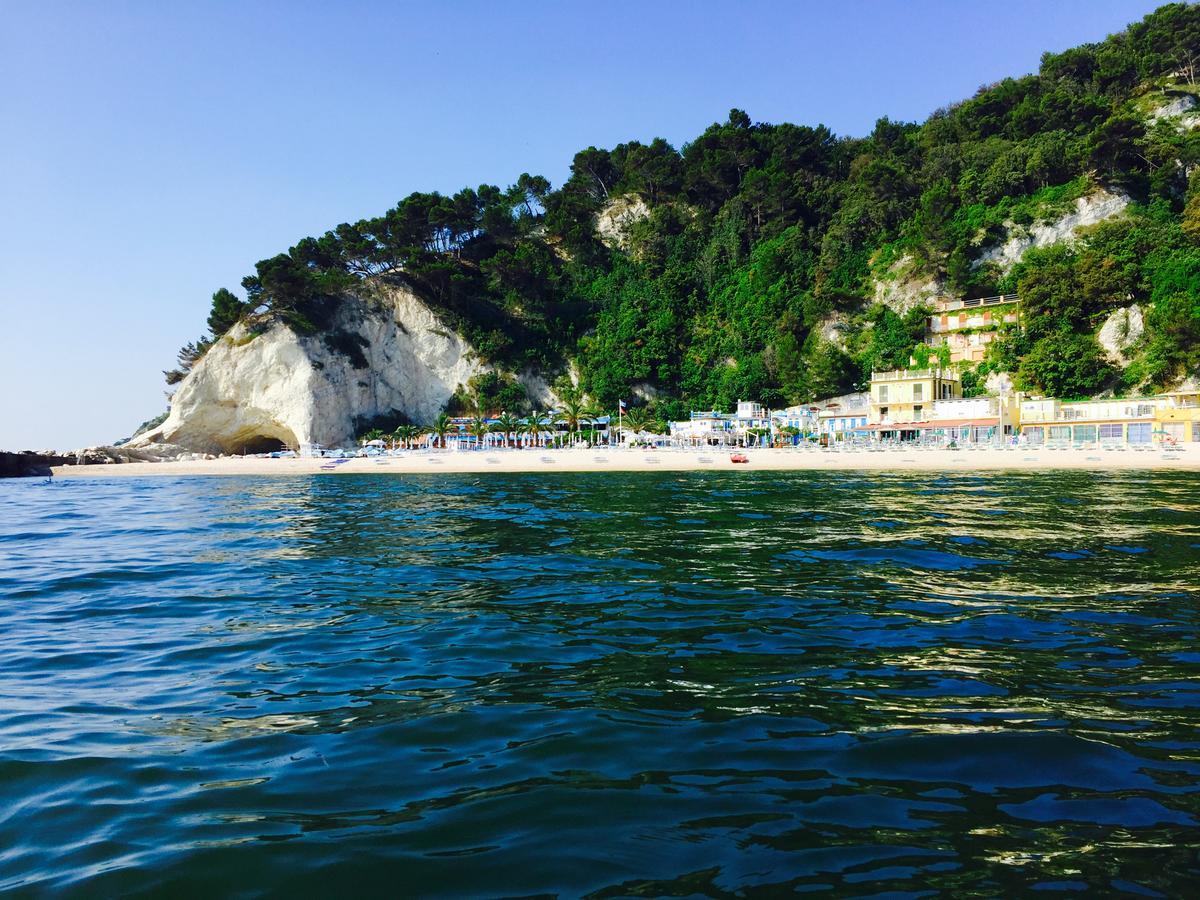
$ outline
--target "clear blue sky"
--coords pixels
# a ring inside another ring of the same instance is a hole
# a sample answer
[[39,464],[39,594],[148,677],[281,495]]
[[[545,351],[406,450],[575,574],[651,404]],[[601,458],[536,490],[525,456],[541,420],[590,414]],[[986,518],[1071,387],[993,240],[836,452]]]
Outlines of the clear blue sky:
[[203,333],[210,295],[220,285],[236,289],[256,261],[337,224],[380,213],[414,190],[452,191],[465,184],[509,183],[525,170],[559,183],[577,149],[661,136],[680,146],[736,105],[757,121],[826,124],[839,134],[863,135],[881,115],[914,121],[998,78],[1036,71],[1041,53],[1104,38],[1158,5],[1137,0],[1011,0],[1001,3],[948,0],[842,0],[838,2],[352,2],[68,2],[8,0],[0,27],[0,443],[0,449],[66,448],[118,439],[166,407],[161,370],[172,366],[177,347]]

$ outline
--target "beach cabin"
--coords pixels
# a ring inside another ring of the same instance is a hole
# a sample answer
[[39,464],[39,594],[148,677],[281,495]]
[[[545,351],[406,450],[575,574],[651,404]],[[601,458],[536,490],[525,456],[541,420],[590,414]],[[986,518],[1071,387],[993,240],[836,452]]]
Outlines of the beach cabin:
[[704,446],[725,445],[733,440],[733,423],[729,417],[717,411],[691,411],[689,420],[674,421],[669,424],[669,432],[672,439],[679,443]]
[[761,403],[739,400],[735,412],[729,415],[715,410],[703,411],[691,411],[689,420],[672,422],[669,427],[671,439],[680,443],[708,446],[757,443],[761,439],[751,432],[760,429],[773,432],[772,423],[774,413],[769,413]]

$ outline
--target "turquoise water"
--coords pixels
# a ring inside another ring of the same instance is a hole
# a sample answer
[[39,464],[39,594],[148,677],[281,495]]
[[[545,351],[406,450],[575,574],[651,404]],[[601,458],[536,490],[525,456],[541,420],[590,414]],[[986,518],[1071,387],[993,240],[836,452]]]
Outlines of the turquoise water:
[[795,891],[1010,894],[1036,888],[1180,896],[1200,877],[1200,477],[1150,473],[958,476],[659,473],[632,475],[175,479],[0,483],[0,889],[86,895],[255,893],[433,895],[756,895]]

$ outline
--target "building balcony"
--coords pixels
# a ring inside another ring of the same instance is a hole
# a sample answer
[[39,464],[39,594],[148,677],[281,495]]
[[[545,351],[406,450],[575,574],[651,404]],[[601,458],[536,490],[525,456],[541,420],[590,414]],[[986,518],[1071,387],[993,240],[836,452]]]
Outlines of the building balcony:
[[936,307],[939,312],[943,312],[964,309],[970,309],[1019,303],[1019,297],[1013,293],[1009,295],[999,295],[981,298],[957,299],[942,298],[937,301]]
[[872,372],[871,382],[896,382],[932,378],[936,378],[951,381],[958,381],[962,378],[957,371],[949,369],[932,368],[924,369],[895,370],[882,372]]

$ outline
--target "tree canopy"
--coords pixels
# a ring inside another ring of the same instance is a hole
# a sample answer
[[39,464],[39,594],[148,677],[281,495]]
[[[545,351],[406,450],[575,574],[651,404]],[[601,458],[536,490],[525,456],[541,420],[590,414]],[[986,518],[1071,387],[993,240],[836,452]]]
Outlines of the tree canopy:
[[[1188,121],[1154,115],[1165,103],[1196,104],[1200,49],[1200,8],[1175,2],[1103,41],[1043,56],[1038,73],[1000,81],[916,124],[882,118],[865,138],[838,137],[825,127],[757,122],[739,108],[678,149],[660,138],[577,152],[562,186],[525,172],[510,185],[466,187],[454,194],[413,193],[376,218],[342,224],[259,263],[243,281],[244,301],[224,288],[213,295],[208,337],[183,349],[188,365],[238,320],[257,328],[277,321],[306,334],[323,334],[330,347],[366,364],[355,341],[331,333],[337,307],[362,279],[402,279],[502,372],[530,367],[553,374],[575,363],[585,392],[607,406],[640,390],[663,398],[664,408],[714,408],[748,396],[779,404],[860,387],[873,368],[905,365],[921,345],[925,312],[898,313],[874,302],[874,284],[899,259],[963,297],[1016,290],[1023,299],[1025,331],[996,342],[986,369],[1009,368],[1027,389],[1071,394],[1167,384],[1200,364],[1200,134]],[[986,260],[982,252],[1012,228],[1060,213],[1079,197],[1102,188],[1123,192],[1135,201],[1122,219],[1091,230],[1073,245],[1031,252],[1008,273]],[[1119,371],[1106,360],[1093,335],[1105,314],[1132,303],[1146,304],[1147,333],[1131,366]],[[601,234],[597,216],[618,198],[640,200],[649,213],[630,224],[620,242]]]

